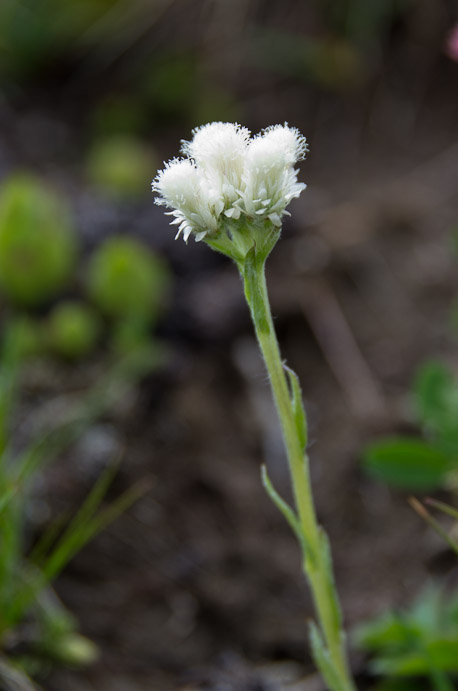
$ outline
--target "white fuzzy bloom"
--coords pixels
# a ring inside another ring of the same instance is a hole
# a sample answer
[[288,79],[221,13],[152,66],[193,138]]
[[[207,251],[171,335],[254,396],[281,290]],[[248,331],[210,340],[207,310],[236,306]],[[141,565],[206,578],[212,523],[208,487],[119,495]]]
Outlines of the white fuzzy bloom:
[[297,181],[297,172],[294,168],[294,164],[304,156],[307,148],[305,138],[295,129],[284,126],[279,125],[269,128],[252,140],[248,146],[244,174],[244,184],[242,189],[240,202],[243,213],[251,217],[258,216],[269,219],[275,226],[281,226],[281,218],[286,213],[286,207],[294,197],[298,197],[306,185]]
[[182,152],[196,161],[197,165],[206,177],[209,185],[220,190],[226,211],[233,208],[234,203],[238,200],[242,183],[247,146],[250,138],[250,131],[246,128],[231,123],[213,122],[194,130],[194,138],[189,142],[183,142]]
[[200,239],[208,233],[216,233],[219,225],[219,217],[223,209],[223,203],[219,195],[218,190],[206,185],[202,176],[193,162],[188,159],[181,160],[176,159],[169,162],[163,170],[159,172],[152,184],[152,190],[160,196],[155,199],[157,204],[166,206],[171,209],[170,215],[174,216],[172,223],[179,226],[177,237],[182,233],[186,242],[192,232],[196,232],[196,239]]
[[153,191],[160,195],[155,201],[172,209],[173,223],[179,224],[178,236],[182,231],[185,240],[194,232],[197,240],[209,235],[214,235],[230,224],[247,217],[253,222],[268,220],[276,226],[281,226],[281,220],[291,199],[299,196],[305,185],[297,182],[296,162],[304,157],[307,149],[305,138],[294,128],[278,125],[266,129],[259,135],[251,139],[249,130],[236,124],[216,122],[195,129],[192,141],[183,142],[182,150],[187,159],[170,161],[153,182]]

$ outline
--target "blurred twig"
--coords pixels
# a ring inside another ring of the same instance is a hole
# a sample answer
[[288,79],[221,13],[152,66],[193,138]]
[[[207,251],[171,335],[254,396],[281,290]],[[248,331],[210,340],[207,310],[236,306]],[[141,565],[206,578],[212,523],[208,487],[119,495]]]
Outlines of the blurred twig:
[[306,318],[335,376],[342,388],[351,406],[358,417],[382,419],[388,415],[386,404],[377,382],[373,375],[358,346],[352,332],[336,298],[328,284],[321,280],[316,280],[301,300],[301,305]]

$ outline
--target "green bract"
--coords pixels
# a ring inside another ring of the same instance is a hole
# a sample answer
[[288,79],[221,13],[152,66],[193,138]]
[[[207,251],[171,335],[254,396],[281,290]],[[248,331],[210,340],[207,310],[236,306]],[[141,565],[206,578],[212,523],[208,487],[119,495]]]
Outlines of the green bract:
[[92,299],[108,318],[127,320],[137,323],[151,324],[166,303],[170,286],[170,277],[166,264],[143,245],[131,238],[119,236],[110,238],[92,256],[88,271],[88,290]]
[[67,301],[57,305],[50,316],[47,329],[48,342],[52,350],[66,358],[75,359],[85,356],[92,351],[100,334],[101,327],[99,318],[90,307],[79,302]]
[[76,242],[70,213],[65,203],[38,179],[27,175],[15,175],[8,179],[0,189],[0,287],[10,300],[17,304],[31,306],[42,304],[55,295],[68,282],[76,253]]

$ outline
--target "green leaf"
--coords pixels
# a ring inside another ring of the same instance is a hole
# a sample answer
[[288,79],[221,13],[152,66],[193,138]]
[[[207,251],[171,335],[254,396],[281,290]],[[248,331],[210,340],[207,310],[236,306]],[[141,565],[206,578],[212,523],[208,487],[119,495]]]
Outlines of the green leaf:
[[343,631],[342,624],[342,615],[339,600],[338,602],[337,590],[334,579],[334,572],[332,562],[332,558],[331,549],[328,537],[326,533],[322,527],[319,527],[319,534],[321,554],[323,555],[326,566],[326,572],[327,578],[326,585],[328,593],[328,601],[332,608],[333,624],[336,632]]
[[360,626],[356,630],[354,634],[355,644],[364,650],[371,652],[405,649],[410,646],[415,639],[421,634],[417,627],[403,617],[391,612],[383,614],[374,620]]
[[427,644],[426,648],[431,665],[437,669],[449,672],[458,672],[458,634],[453,637],[446,637],[437,639]]
[[303,536],[298,518],[293,510],[279,494],[274,487],[270,479],[265,464],[261,468],[261,476],[263,485],[270,498],[285,518],[296,536],[301,545],[305,546],[304,536]]
[[395,656],[385,657],[381,657],[373,663],[372,667],[375,672],[381,674],[400,676],[422,676],[430,674],[431,670],[435,669],[443,672],[454,673],[458,672],[458,637],[456,638],[448,638],[438,639],[426,644],[424,649]]
[[[12,609],[10,616],[13,621],[19,620],[47,585],[55,579],[71,559],[91,540],[115,520],[150,489],[150,480],[147,478],[135,484],[105,508],[99,509],[116,469],[116,464],[109,467],[102,473],[77,513],[51,551],[49,555],[38,554],[41,562],[36,569],[31,569],[31,577],[24,583],[22,588],[17,590],[16,597],[12,604]],[[39,552],[44,551],[40,548]]]
[[340,680],[339,675],[335,668],[328,651],[325,646],[319,630],[315,623],[312,620],[309,624],[309,633],[312,653],[316,666],[320,671],[327,686],[330,691],[347,691],[344,685]]
[[291,391],[291,399],[297,435],[300,441],[303,450],[305,454],[307,443],[307,422],[303,402],[301,389],[299,380],[295,372],[284,364],[284,368],[287,373],[289,379]]
[[415,407],[418,415],[423,423],[436,429],[440,428],[447,411],[447,398],[454,385],[454,379],[452,373],[446,366],[438,362],[432,361],[424,364],[417,373],[414,384],[413,390]]
[[414,386],[414,398],[415,406],[418,416],[428,432],[433,435],[436,447],[441,448],[444,454],[456,458],[458,454],[458,382],[449,368],[442,364],[432,361],[424,365],[417,374]]
[[420,440],[400,437],[386,440],[372,444],[366,449],[363,461],[368,472],[376,478],[398,488],[414,491],[421,491],[434,490],[444,485],[446,475],[449,471],[451,466],[449,459],[440,451],[427,443]]
[[430,638],[440,632],[442,625],[441,618],[442,614],[447,608],[443,601],[443,593],[440,587],[436,584],[429,584],[420,594],[411,607],[406,618],[414,625],[418,626],[423,632],[425,638]]

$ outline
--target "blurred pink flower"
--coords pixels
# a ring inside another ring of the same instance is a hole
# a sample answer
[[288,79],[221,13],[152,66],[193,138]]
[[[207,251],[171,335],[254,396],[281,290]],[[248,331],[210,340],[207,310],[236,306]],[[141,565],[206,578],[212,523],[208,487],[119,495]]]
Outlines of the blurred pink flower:
[[458,24],[456,24],[447,37],[445,45],[445,51],[448,56],[453,60],[458,62]]

